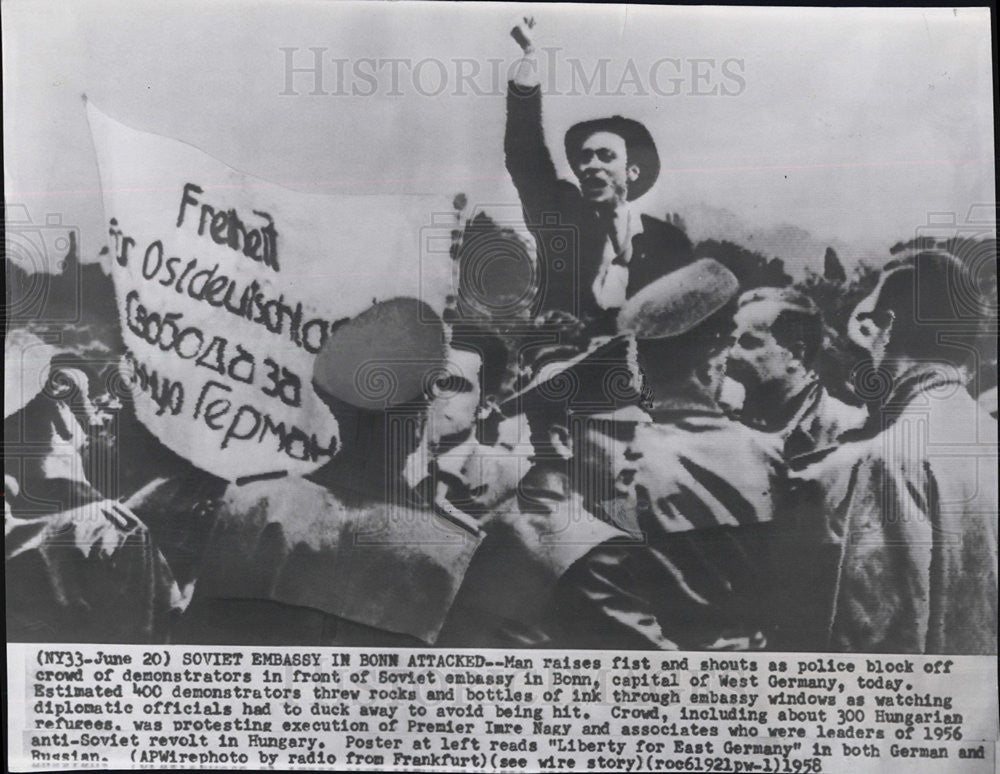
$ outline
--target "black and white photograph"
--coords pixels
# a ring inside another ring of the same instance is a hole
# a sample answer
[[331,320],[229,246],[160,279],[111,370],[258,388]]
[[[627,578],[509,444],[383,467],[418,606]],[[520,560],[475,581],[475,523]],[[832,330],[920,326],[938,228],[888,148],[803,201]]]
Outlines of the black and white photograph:
[[8,764],[13,771],[225,765],[246,769],[537,771],[554,768],[627,771],[990,772],[996,763],[998,442],[994,7],[846,8],[239,0],[4,0],[4,469]]

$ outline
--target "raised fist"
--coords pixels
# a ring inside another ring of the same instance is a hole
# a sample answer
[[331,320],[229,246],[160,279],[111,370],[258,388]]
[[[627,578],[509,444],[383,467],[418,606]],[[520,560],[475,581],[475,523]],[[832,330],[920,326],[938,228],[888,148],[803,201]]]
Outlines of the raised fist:
[[533,49],[533,44],[530,36],[531,32],[535,25],[535,21],[533,17],[523,17],[522,21],[514,26],[511,30],[510,34],[520,46],[525,54],[530,53]]

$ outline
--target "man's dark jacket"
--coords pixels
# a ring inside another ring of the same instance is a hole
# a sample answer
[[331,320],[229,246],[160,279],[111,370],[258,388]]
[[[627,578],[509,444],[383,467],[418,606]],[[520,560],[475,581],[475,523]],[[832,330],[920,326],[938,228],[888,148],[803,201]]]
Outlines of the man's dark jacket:
[[[536,238],[541,289],[538,312],[564,310],[584,319],[606,315],[595,302],[592,287],[602,262],[607,229],[596,216],[593,206],[584,200],[579,189],[568,181],[560,180],[545,142],[541,119],[541,97],[539,87],[527,89],[511,82],[508,90],[505,144],[506,166],[519,193],[526,225]],[[670,223],[642,214],[643,231],[633,238],[627,293],[628,298],[659,277],[693,261],[692,245],[685,233]]]

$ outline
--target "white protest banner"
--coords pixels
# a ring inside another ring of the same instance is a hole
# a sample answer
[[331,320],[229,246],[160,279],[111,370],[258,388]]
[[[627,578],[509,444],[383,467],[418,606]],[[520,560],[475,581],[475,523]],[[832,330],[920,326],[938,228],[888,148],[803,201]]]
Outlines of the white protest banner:
[[418,297],[440,313],[455,285],[448,247],[454,212],[447,196],[308,195],[243,174],[186,143],[122,126],[87,102],[87,110],[97,154],[109,233],[110,263],[126,352],[122,360],[140,420],[167,446],[201,468],[227,479],[279,471],[304,472],[324,463],[337,448],[335,419],[311,387],[313,361],[335,321],[356,315],[376,301],[399,296]]

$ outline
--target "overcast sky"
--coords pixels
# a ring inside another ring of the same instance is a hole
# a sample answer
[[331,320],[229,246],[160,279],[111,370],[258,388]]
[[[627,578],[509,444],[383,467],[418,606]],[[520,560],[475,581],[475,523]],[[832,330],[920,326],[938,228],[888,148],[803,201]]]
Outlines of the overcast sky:
[[[695,236],[754,238],[759,249],[776,253],[792,225],[803,241],[784,256],[794,263],[828,243],[855,257],[869,253],[880,259],[892,243],[914,235],[931,213],[954,212],[960,225],[972,205],[995,209],[989,13],[984,9],[751,9],[394,3],[179,1],[156,3],[5,0],[3,25],[5,178],[8,203],[26,205],[36,224],[52,213],[81,228],[83,256],[97,254],[104,232],[95,161],[81,94],[125,124],[190,142],[240,170],[302,190],[320,193],[467,192],[473,202],[505,217],[517,217],[516,197],[502,164],[505,70],[520,54],[508,31],[521,14],[534,14],[551,92],[545,98],[546,132],[562,172],[570,175],[561,151],[564,129],[581,118],[618,113],[645,121],[660,148],[664,172],[641,206],[656,215],[675,210],[686,217]],[[298,68],[314,64],[312,48],[320,49],[324,76],[317,96],[312,73],[291,73],[293,94],[286,93],[288,56]]]

